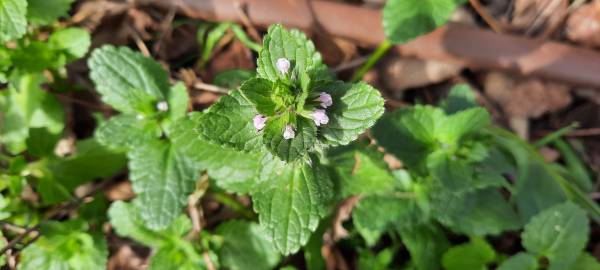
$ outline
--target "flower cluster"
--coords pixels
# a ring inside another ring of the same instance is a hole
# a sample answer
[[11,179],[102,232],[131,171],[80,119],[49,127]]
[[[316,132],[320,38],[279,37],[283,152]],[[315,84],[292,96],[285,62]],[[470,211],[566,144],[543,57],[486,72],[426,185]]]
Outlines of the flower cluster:
[[[329,118],[326,113],[326,108],[333,105],[333,101],[331,95],[322,91],[317,98],[313,101],[317,101],[322,109],[315,109],[311,114],[313,120],[317,126],[328,124]],[[291,64],[289,60],[284,58],[279,58],[276,62],[276,67],[280,73],[286,75],[289,71]],[[253,124],[257,131],[262,130],[265,126],[268,119],[267,117],[261,114],[257,114],[253,119]],[[295,131],[293,127],[289,124],[284,127],[283,134],[284,139],[293,139],[295,136]]]

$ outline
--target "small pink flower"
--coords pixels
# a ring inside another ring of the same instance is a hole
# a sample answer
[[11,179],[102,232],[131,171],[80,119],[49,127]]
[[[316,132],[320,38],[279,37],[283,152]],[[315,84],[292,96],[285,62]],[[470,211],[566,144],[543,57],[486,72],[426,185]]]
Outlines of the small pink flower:
[[259,131],[263,129],[265,127],[267,119],[268,118],[260,114],[257,114],[253,119],[253,123],[255,128]]
[[293,126],[287,125],[286,124],[283,135],[284,139],[293,139],[295,136],[295,132],[292,127]]
[[321,109],[316,109],[312,114],[313,119],[316,125],[319,126],[322,124],[327,124],[329,121],[329,119],[327,115],[326,116],[326,111]]
[[277,69],[283,74],[285,75],[289,71],[291,64],[289,60],[285,58],[279,58],[278,60],[277,58],[276,65]]
[[332,105],[333,103],[331,95],[327,94],[329,93],[321,92],[319,96],[316,101],[320,102],[321,107],[326,108]]

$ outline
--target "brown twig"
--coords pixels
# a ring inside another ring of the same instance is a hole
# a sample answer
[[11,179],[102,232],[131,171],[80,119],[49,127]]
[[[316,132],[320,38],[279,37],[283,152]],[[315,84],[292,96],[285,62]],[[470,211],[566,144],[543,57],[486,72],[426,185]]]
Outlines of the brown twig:
[[193,84],[193,88],[196,89],[211,92],[221,94],[228,94],[229,92],[229,90],[225,88],[219,86],[203,83],[205,82],[198,81]]
[[258,43],[262,43],[262,39],[259,33],[252,23],[250,19],[247,15],[245,10],[243,4],[236,0],[235,2],[234,0],[234,6],[239,17],[239,19],[242,23],[247,29],[248,33],[253,40]]
[[208,269],[209,270],[216,270],[216,268],[211,259],[207,251],[204,251],[202,254],[205,262]]
[[492,16],[489,13],[481,4],[478,0],[469,0],[470,3],[473,8],[488,25],[497,33],[504,33],[504,31],[499,22]]
[[596,136],[600,136],[600,128],[591,128],[589,129],[584,129],[576,130],[572,131],[565,136],[572,137],[581,137]]
[[127,26],[131,33],[135,43],[138,48],[143,55],[147,57],[150,57],[151,55],[149,50],[143,41],[141,37],[135,28],[130,26]]

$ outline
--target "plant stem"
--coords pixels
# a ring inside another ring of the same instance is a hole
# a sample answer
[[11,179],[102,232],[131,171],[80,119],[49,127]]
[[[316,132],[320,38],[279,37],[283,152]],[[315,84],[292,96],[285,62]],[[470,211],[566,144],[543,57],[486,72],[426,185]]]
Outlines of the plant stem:
[[386,39],[380,44],[379,45],[373,54],[369,57],[367,61],[353,76],[351,80],[352,82],[356,82],[362,79],[362,78],[377,62],[392,46],[393,45],[390,41]]
[[225,193],[221,191],[215,191],[211,193],[213,194],[212,195],[216,200],[249,219],[255,219],[256,215],[255,216],[254,212],[248,210],[245,206],[230,195]]
[[541,139],[534,143],[534,147],[539,148],[560,138],[569,133],[575,129],[579,127],[578,123],[574,123],[570,125],[562,128],[545,136]]

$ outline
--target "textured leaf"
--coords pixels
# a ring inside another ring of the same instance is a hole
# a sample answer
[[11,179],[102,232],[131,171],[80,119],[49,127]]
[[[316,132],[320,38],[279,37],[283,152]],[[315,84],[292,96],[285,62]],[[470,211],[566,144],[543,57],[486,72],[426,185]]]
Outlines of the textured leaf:
[[485,270],[487,269],[486,265],[494,261],[496,256],[493,247],[483,240],[478,238],[473,238],[470,242],[453,247],[444,254],[442,258],[442,264],[446,270],[462,270],[466,269],[479,270]]
[[161,136],[162,132],[159,125],[154,121],[147,119],[138,119],[138,116],[127,114],[122,114],[113,117],[101,124],[95,131],[95,136],[100,143],[109,147],[117,149],[131,149],[135,147],[142,146],[148,142],[158,138]]
[[265,270],[272,269],[277,265],[280,259],[279,253],[274,247],[268,234],[257,224],[239,220],[234,220],[222,224],[216,229],[216,233],[223,237],[223,244],[219,252],[219,257],[223,266],[229,269],[234,270],[254,269],[258,270],[265,269]]
[[121,201],[116,201],[109,207],[108,214],[112,226],[119,236],[129,237],[143,244],[150,246],[160,246],[164,240],[155,232],[145,227],[145,223],[139,216],[139,211],[134,204],[128,203]]
[[[539,269],[536,257],[528,253],[521,252],[512,256],[502,263],[498,268],[498,270],[535,270]],[[578,269],[587,269],[585,268],[575,268]]]
[[126,47],[121,47],[117,48],[111,45],[106,45],[93,51],[87,65],[91,68],[90,76],[94,82],[98,91],[102,96],[102,100],[116,109],[122,112],[129,113],[137,112],[150,113],[154,111],[155,103],[166,100],[169,87],[168,80],[168,74],[159,63],[138,53]]
[[261,141],[262,139],[259,132],[254,128],[252,120],[257,113],[252,103],[242,96],[239,91],[232,91],[229,95],[221,97],[218,102],[212,105],[202,117],[199,123],[198,129],[201,134],[209,140],[218,144],[229,146],[242,151],[255,151],[259,150],[263,147]]
[[28,4],[27,11],[27,17],[29,21],[36,24],[45,25],[52,23],[61,17],[68,15],[68,12],[72,3],[75,0],[54,0],[50,1],[46,0],[27,0]]
[[[71,28],[62,29],[52,33],[49,38],[48,41],[53,48],[60,53],[66,54],[68,61],[71,61],[85,56],[91,44],[91,36],[85,29],[73,27]],[[43,0],[39,0],[37,1],[50,2]]]
[[526,226],[521,236],[523,245],[528,252],[538,255],[547,257],[550,261],[550,269],[568,269],[577,260],[585,246],[588,239],[590,229],[586,213],[576,205],[570,202],[566,202],[549,208],[534,216]]
[[77,270],[82,269],[99,270],[106,269],[106,265],[108,253],[106,243],[102,236],[95,235],[91,235],[83,231],[86,227],[80,222],[76,220],[61,223],[52,221],[45,224],[42,228],[42,236],[26,248],[21,253],[19,265],[18,269],[29,270],[37,270],[41,269],[50,270]]
[[234,192],[244,194],[249,193],[254,185],[254,181],[259,178],[259,170],[264,164],[261,162],[263,154],[243,152],[224,146],[217,145],[204,139],[198,132],[196,128],[202,120],[202,114],[198,113],[192,113],[189,118],[182,119],[173,124],[170,135],[174,145],[179,151],[189,158],[193,159],[197,170],[207,170],[210,177],[216,180],[216,184],[220,187],[230,192]]
[[359,135],[363,133],[374,124],[384,112],[384,101],[379,92],[372,87],[364,83],[350,84],[337,81],[338,82],[325,83],[317,85],[312,91],[317,92],[325,92],[331,94],[333,101],[333,105],[326,110],[329,117],[329,123],[323,126],[320,130],[320,135],[325,139],[327,143],[334,145],[345,145],[356,139]]
[[436,131],[436,137],[440,142],[453,145],[459,142],[459,140],[468,135],[480,130],[484,127],[490,124],[491,121],[489,113],[483,108],[470,108],[450,115],[445,121],[441,121]]
[[18,79],[14,89],[11,87],[1,93],[6,99],[7,106],[0,108],[2,124],[0,127],[0,143],[4,144],[10,152],[17,153],[25,150],[26,140],[29,134],[29,128],[45,128],[52,134],[57,134],[61,132],[64,126],[64,112],[60,103],[51,95],[39,87],[44,80],[41,74],[30,74],[22,76]]
[[395,185],[396,180],[390,172],[387,165],[383,160],[383,153],[379,152],[373,147],[365,145],[361,143],[354,143],[347,146],[335,148],[328,153],[329,160],[333,170],[336,172],[335,179],[338,183],[342,197],[360,194],[365,194],[365,195],[382,192],[392,191]]
[[281,73],[276,67],[276,63],[279,58],[286,58],[291,62],[291,66],[290,70],[298,74],[306,73],[310,70],[318,69],[324,66],[321,61],[321,56],[315,49],[314,44],[302,33],[295,29],[289,31],[279,24],[271,26],[263,39],[263,48],[260,52],[257,62],[258,67],[257,70],[258,76],[272,81],[283,80],[287,80],[286,76]]
[[130,178],[132,182],[134,192],[139,196],[136,198],[143,207],[141,209],[141,217],[150,229],[157,230],[166,228],[176,217],[180,215],[182,207],[187,204],[187,196],[193,191],[195,183],[199,176],[199,170],[194,166],[194,162],[186,156],[181,153],[169,143],[164,141],[154,140],[147,142],[145,146],[132,149],[128,154],[129,160]]
[[240,88],[241,93],[251,102],[255,105],[256,110],[260,113],[267,116],[274,116],[278,105],[274,100],[276,92],[274,83],[266,79],[260,78],[254,78],[244,82]]
[[[203,258],[193,248],[192,243],[182,241],[179,243],[187,248],[176,247],[178,246],[167,245],[159,249],[150,260],[148,270],[201,270],[208,269],[205,265]],[[210,259],[214,262],[218,262],[214,256]]]
[[187,89],[182,82],[178,82],[178,83],[171,87],[167,95],[168,109],[168,115],[169,121],[174,121],[185,116],[188,110],[189,104],[189,97]]
[[448,154],[443,151],[437,151],[427,157],[427,166],[433,178],[441,183],[442,186],[450,192],[462,192],[469,191],[472,187],[474,168],[463,160]]
[[405,43],[424,34],[428,33],[445,24],[457,7],[467,0],[389,0],[386,4],[383,10],[383,28],[388,39],[395,43]]
[[[290,162],[305,156],[314,145],[316,141],[317,131],[316,126],[308,119],[302,117],[298,117],[295,122],[295,125],[289,122],[287,115],[283,115],[269,119],[264,130],[263,142],[271,153],[284,161]],[[295,137],[291,139],[285,139],[283,136],[287,124],[292,125],[295,132]]]
[[26,16],[27,8],[27,1],[23,0],[0,0],[0,44],[10,40],[17,39],[21,37],[25,34],[27,26]]
[[424,217],[413,198],[406,198],[396,197],[392,195],[373,195],[361,199],[352,212],[353,223],[357,230],[365,240],[369,246],[374,245],[382,234],[389,230],[400,227],[412,227],[424,221]]
[[405,244],[411,256],[413,262],[418,270],[434,270],[441,269],[440,264],[443,253],[449,248],[450,244],[441,230],[434,225],[428,224],[430,225],[421,225],[413,227],[403,227],[399,228],[403,243]]
[[271,237],[276,248],[285,255],[294,253],[309,240],[311,233],[317,229],[320,218],[324,216],[329,205],[332,194],[332,186],[327,174],[317,161],[313,161],[313,165],[298,162],[288,164],[277,172],[278,175],[259,184],[253,195],[254,208],[259,214],[259,222]]

